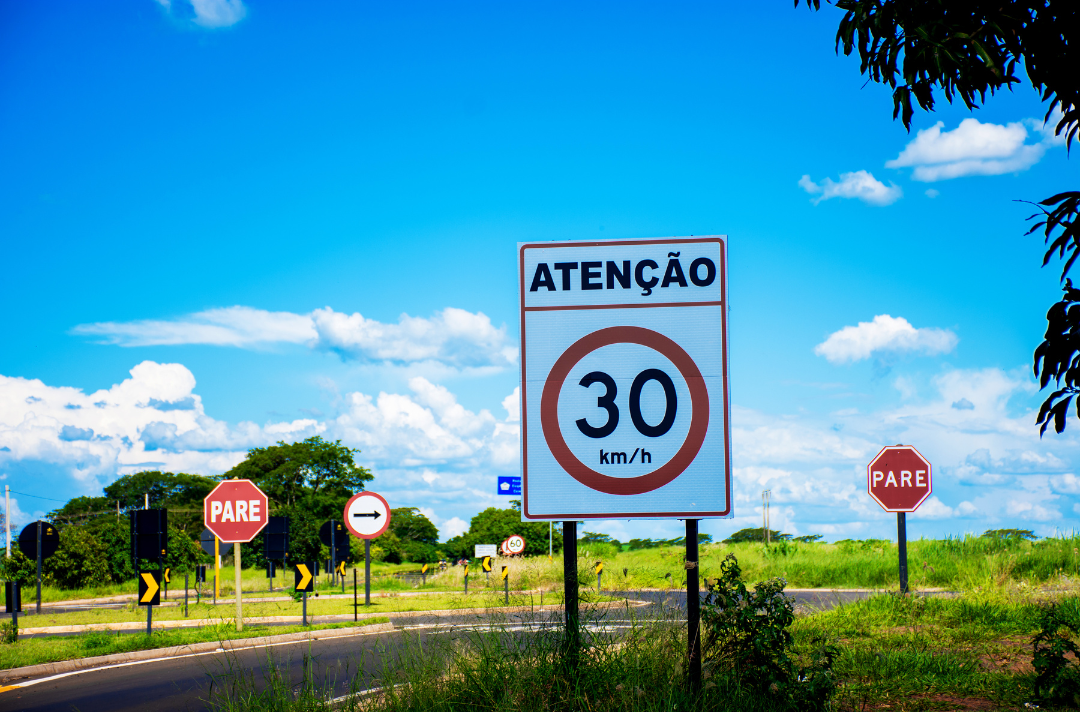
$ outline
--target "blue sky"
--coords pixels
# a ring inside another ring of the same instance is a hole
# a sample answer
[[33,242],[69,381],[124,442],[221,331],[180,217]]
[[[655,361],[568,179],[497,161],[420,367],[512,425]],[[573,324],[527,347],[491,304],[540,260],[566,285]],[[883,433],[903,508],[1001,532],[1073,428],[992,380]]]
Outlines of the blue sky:
[[[10,2],[0,6],[0,237],[4,257],[0,293],[0,475],[14,491],[13,518],[21,522],[57,506],[52,500],[96,493],[116,476],[146,468],[223,473],[251,447],[318,434],[356,446],[392,506],[421,506],[448,537],[493,503],[495,477],[517,471],[517,241],[728,234],[735,519],[702,524],[717,537],[760,522],[760,491],[771,488],[774,528],[831,539],[895,535],[894,520],[864,494],[865,464],[884,444],[912,443],[935,464],[935,497],[909,518],[910,536],[936,536],[1016,526],[1048,535],[1080,525],[1077,428],[1040,439],[1033,418],[1041,399],[1029,370],[1058,286],[1056,268],[1041,269],[1041,240],[1023,236],[1032,201],[1076,186],[1076,162],[1039,128],[1046,108],[1027,87],[1000,94],[975,113],[943,104],[935,114],[917,114],[911,134],[892,119],[889,92],[859,76],[857,59],[835,56],[832,40],[840,13],[773,4],[409,5],[221,0],[130,0],[103,4]],[[617,536],[674,536],[678,522],[605,522],[594,527]]]

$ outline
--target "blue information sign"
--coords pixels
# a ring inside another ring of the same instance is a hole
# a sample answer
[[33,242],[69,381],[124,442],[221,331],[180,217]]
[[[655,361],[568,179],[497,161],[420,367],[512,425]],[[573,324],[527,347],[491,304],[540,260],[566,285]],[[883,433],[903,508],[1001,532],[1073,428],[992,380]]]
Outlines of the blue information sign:
[[518,476],[498,476],[497,494],[504,495],[521,495],[522,491],[522,478]]

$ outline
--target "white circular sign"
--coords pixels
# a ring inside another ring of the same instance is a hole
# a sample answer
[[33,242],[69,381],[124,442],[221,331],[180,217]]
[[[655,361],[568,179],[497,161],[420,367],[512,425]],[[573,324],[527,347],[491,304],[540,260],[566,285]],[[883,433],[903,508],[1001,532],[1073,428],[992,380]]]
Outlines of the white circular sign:
[[512,555],[520,554],[525,550],[526,544],[524,539],[520,536],[515,534],[511,536],[506,540],[505,547],[508,553]]
[[376,538],[386,531],[389,524],[391,515],[390,508],[386,500],[380,494],[365,491],[354,495],[345,506],[343,518],[349,530],[358,537],[366,539]]

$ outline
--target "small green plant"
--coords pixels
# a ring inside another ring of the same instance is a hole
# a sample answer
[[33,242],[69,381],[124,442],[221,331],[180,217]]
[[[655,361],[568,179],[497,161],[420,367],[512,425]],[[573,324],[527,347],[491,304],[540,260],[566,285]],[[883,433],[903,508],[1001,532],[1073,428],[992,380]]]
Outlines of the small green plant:
[[1034,689],[1035,696],[1046,703],[1069,706],[1080,706],[1080,653],[1080,649],[1074,641],[1080,634],[1080,621],[1076,615],[1078,599],[1074,598],[1057,603],[1051,603],[1044,609],[1040,622],[1040,629],[1033,639],[1033,666],[1037,674]]
[[18,632],[17,628],[11,620],[0,624],[0,644],[13,644],[17,642],[18,636]]
[[820,640],[814,641],[808,665],[799,665],[796,659],[794,640],[790,628],[794,620],[793,604],[782,593],[787,582],[780,578],[759,583],[752,592],[747,589],[736,557],[729,553],[720,565],[720,576],[710,587],[702,608],[703,662],[708,671],[734,675],[742,686],[753,689],[758,693],[801,710],[824,710],[836,687],[831,665],[838,652],[835,647]]

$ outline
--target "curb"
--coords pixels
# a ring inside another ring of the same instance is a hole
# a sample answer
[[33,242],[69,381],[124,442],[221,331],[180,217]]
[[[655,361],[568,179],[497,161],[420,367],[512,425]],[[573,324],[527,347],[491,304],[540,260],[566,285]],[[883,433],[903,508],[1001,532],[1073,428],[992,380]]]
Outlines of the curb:
[[347,637],[393,631],[393,624],[384,623],[357,628],[304,632],[254,638],[218,641],[84,658],[29,666],[0,671],[0,684],[32,677],[55,675],[123,663],[159,660],[194,654],[241,650],[279,643]]
[[[478,617],[489,615],[494,612],[508,614],[527,612],[541,613],[563,611],[562,604],[530,605],[502,607],[400,611],[375,611],[359,614],[359,621],[381,617],[388,617],[392,619],[425,617],[466,616],[475,613]],[[145,630],[145,623],[138,621],[59,626],[27,627],[19,629],[20,636],[48,635],[102,631]],[[186,619],[157,621],[152,624],[152,630],[204,627],[232,622],[235,618],[224,617],[212,619]],[[353,613],[339,614],[309,614],[308,618],[313,624],[328,623],[355,622]],[[291,623],[297,624],[302,622],[302,616],[244,617],[245,624]],[[627,605],[638,607],[649,604],[633,599],[589,604],[601,609],[615,608]]]

